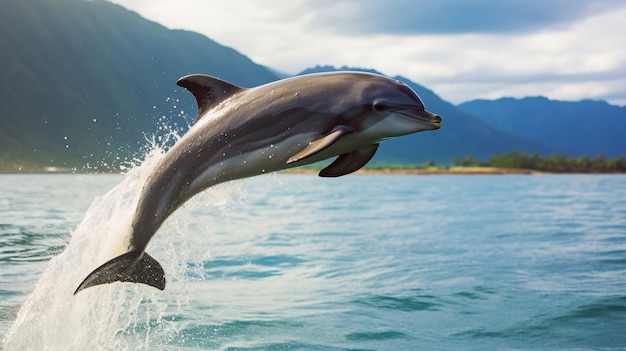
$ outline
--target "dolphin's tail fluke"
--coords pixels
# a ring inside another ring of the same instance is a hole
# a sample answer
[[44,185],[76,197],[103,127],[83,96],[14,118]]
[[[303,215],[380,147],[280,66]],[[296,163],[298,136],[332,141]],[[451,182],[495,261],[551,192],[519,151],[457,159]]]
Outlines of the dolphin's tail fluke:
[[78,287],[73,295],[84,289],[97,285],[110,283],[118,281],[124,282],[141,283],[149,285],[162,290],[165,288],[165,280],[164,271],[160,264],[152,257],[146,253],[138,253],[135,251],[130,251],[105,263],[90,273]]

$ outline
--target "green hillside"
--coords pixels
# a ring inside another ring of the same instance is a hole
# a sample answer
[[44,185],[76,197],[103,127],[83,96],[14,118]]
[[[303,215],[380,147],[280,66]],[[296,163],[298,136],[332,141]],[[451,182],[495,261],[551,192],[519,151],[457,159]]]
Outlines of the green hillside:
[[86,163],[115,162],[118,157],[125,158],[137,152],[145,142],[144,134],[154,134],[160,122],[186,124],[178,115],[181,109],[176,105],[178,100],[185,98],[186,106],[193,106],[191,97],[175,85],[176,80],[185,74],[201,72],[218,76],[243,86],[252,86],[276,80],[275,74],[235,51],[196,33],[168,29],[121,7],[104,1],[64,0],[2,0],[0,4],[0,63],[0,163],[48,166],[72,166]]

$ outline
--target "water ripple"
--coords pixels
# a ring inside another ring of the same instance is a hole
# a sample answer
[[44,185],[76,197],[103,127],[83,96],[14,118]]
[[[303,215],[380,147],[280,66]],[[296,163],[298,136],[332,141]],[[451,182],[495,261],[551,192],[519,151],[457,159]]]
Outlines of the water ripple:
[[435,296],[425,295],[413,297],[402,297],[379,295],[375,295],[351,301],[352,303],[363,306],[389,310],[409,312],[422,311],[437,311],[442,304],[439,298]]

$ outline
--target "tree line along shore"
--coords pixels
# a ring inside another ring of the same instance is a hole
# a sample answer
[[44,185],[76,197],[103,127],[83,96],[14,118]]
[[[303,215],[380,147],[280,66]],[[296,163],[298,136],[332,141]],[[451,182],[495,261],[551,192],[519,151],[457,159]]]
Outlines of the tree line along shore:
[[452,164],[456,166],[475,167],[488,167],[506,169],[523,169],[550,172],[583,172],[599,173],[626,172],[626,158],[622,157],[607,159],[603,154],[599,154],[593,158],[586,156],[571,157],[553,154],[547,157],[542,157],[536,153],[529,155],[517,152],[511,152],[501,155],[495,155],[485,162],[479,162],[471,156],[467,156],[462,159],[456,157],[452,160]]
[[[537,174],[560,173],[626,173],[626,158],[622,157],[607,159],[602,153],[592,158],[587,156],[571,157],[560,155],[552,155],[543,157],[535,153],[530,155],[518,152],[511,152],[501,155],[495,155],[486,161],[479,161],[470,155],[463,157],[455,156],[452,160],[450,165],[437,165],[433,160],[417,165],[395,164],[382,164],[366,165],[359,173],[380,174]],[[310,173],[319,171],[319,167],[313,165],[285,171],[289,173]]]

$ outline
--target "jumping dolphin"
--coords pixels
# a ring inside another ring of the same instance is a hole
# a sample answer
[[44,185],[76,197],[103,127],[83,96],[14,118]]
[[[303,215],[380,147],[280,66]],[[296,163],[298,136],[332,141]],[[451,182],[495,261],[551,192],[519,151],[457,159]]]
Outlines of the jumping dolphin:
[[168,216],[198,192],[219,183],[309,164],[333,157],[339,156],[318,174],[323,177],[337,177],[351,173],[363,167],[374,155],[380,142],[387,138],[440,128],[441,117],[426,111],[422,102],[415,92],[402,82],[375,74],[355,72],[334,72],[313,74],[289,78],[253,88],[245,89],[210,76],[196,74],[183,77],[176,83],[191,92],[197,100],[198,114],[194,124],[182,138],[165,154],[146,181],[136,209],[127,248],[127,252],[106,262],[87,276],[74,293],[95,285],[110,283],[117,281],[147,284],[162,290],[165,286],[165,276],[162,266],[144,251],[148,243]]

